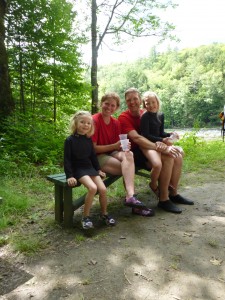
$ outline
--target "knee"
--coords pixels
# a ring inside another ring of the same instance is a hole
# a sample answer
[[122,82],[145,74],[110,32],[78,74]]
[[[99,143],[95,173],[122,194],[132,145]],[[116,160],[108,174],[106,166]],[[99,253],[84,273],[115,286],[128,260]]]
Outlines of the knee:
[[156,162],[152,164],[152,168],[154,168],[156,170],[161,171],[162,167],[162,163],[163,162],[160,161]]
[[94,195],[97,193],[97,186],[96,185],[92,185],[88,187],[88,192]]
[[181,154],[176,158],[174,160],[174,165],[178,166],[182,166],[183,160],[183,158]]
[[107,190],[105,186],[101,186],[103,187],[100,187],[98,191],[100,195],[105,195],[107,192]]
[[126,152],[125,153],[125,158],[129,161],[134,161],[133,152],[132,151],[128,151]]

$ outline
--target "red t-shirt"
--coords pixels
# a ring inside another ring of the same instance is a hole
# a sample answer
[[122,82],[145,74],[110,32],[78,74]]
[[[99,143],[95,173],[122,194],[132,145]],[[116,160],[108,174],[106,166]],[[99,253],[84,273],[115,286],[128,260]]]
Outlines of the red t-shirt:
[[[146,111],[142,109],[140,109],[140,115],[138,116],[132,116],[129,110],[122,112],[118,118],[121,128],[121,133],[128,134],[130,131],[135,130],[140,134],[140,122],[142,114]],[[131,148],[133,149],[139,146],[131,140]]]
[[118,120],[112,117],[110,117],[110,121],[107,125],[104,121],[101,113],[97,113],[92,116],[92,117],[94,121],[95,131],[93,136],[92,137],[92,141],[98,145],[108,145],[116,143],[119,139],[119,135],[121,132],[120,128],[120,124]]

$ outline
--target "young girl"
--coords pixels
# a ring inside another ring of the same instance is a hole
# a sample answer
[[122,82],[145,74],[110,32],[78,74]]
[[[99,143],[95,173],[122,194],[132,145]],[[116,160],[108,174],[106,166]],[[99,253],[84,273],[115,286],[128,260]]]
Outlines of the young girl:
[[93,224],[90,218],[90,211],[95,194],[99,191],[99,199],[101,207],[101,211],[100,218],[108,225],[115,225],[115,220],[107,214],[107,205],[106,188],[100,176],[105,177],[105,173],[101,171],[93,146],[90,136],[93,135],[94,131],[92,116],[89,112],[83,111],[79,111],[72,117],[71,124],[71,135],[65,140],[64,151],[64,168],[68,184],[71,187],[75,186],[78,181],[86,187],[88,191],[85,200],[83,215],[82,221],[81,221],[83,229],[88,229],[93,228]]
[[[143,105],[145,109],[146,107],[146,112],[142,115],[141,120],[140,129],[141,127],[141,134],[149,140],[153,142],[162,142],[169,146],[172,146],[173,142],[179,139],[179,135],[175,132],[169,133],[164,132],[164,114],[159,112],[160,106],[160,101],[157,95],[153,92],[146,92],[143,96]],[[151,173],[151,181],[149,186],[154,193],[158,196],[158,184],[157,184],[161,170],[162,166],[161,157],[161,153],[154,150],[143,150],[144,155],[150,159],[152,168]],[[181,147],[175,147],[179,150],[181,156],[183,156],[183,152]]]

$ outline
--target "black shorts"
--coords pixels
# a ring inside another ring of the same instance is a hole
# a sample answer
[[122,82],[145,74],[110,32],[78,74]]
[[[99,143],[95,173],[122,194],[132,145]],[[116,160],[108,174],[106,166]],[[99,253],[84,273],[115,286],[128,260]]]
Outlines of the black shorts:
[[134,162],[136,167],[143,168],[147,168],[147,159],[144,155],[142,151],[137,147],[138,148],[136,148],[132,150],[134,157]]

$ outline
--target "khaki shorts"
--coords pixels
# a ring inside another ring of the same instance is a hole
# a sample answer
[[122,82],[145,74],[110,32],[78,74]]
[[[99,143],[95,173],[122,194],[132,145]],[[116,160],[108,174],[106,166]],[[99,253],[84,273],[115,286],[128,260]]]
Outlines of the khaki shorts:
[[104,152],[104,154],[100,154],[97,156],[100,167],[101,169],[106,163],[107,165],[107,162],[113,155],[114,154],[118,152],[119,151],[113,151],[113,152],[105,154]]

